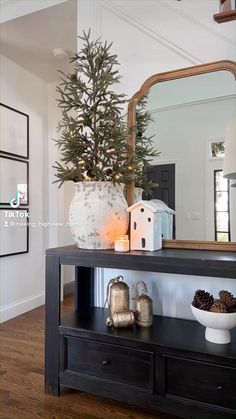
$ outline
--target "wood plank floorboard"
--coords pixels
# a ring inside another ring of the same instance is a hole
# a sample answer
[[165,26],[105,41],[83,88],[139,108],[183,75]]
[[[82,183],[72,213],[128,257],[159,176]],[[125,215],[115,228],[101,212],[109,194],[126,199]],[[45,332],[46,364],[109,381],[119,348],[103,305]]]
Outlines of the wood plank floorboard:
[[[44,394],[44,306],[43,306],[0,325],[0,418],[3,419],[175,419],[174,416],[146,410],[118,402],[77,391],[67,390],[65,389],[59,398]],[[73,303],[73,296],[66,296],[62,308],[63,314],[67,314],[74,308]]]

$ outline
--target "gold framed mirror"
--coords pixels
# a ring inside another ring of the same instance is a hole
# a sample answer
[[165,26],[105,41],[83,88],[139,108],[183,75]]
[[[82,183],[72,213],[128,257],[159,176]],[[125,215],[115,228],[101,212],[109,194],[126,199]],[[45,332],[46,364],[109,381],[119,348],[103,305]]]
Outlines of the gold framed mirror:
[[[176,198],[175,216],[176,228],[172,239],[163,239],[163,248],[175,248],[236,251],[236,189],[232,183],[222,177],[223,153],[221,148],[225,142],[225,130],[228,122],[236,116],[236,62],[224,60],[152,75],[142,85],[140,89],[131,98],[128,108],[128,125],[131,130],[129,142],[135,152],[136,133],[134,129],[136,122],[136,113],[139,102],[143,99],[147,98],[147,109],[156,117],[149,133],[157,137],[156,144],[161,157],[157,157],[151,164],[154,172],[154,167],[160,171],[160,166],[169,165],[175,170],[174,194]],[[134,201],[134,182],[127,186],[127,199],[130,206]],[[189,191],[188,195],[180,195],[180,191]]]

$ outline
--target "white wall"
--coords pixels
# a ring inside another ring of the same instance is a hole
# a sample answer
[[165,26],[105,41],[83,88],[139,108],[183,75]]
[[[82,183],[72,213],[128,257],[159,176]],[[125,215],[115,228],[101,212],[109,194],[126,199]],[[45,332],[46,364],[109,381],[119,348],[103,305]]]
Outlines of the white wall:
[[[67,183],[58,191],[58,184],[53,184],[55,171],[52,166],[59,157],[58,150],[53,140],[57,138],[57,125],[60,118],[60,113],[57,107],[56,83],[47,84],[43,81],[5,57],[1,55],[0,101],[5,104],[29,114],[29,167],[30,223],[34,223],[30,226],[29,247],[29,253],[20,255],[5,257],[0,259],[0,323],[32,309],[40,305],[44,304],[45,286],[44,280],[45,276],[45,250],[50,247],[55,247],[73,243],[67,222],[68,218],[68,207],[74,192],[73,184]],[[62,276],[62,285],[74,279],[74,270],[70,267],[63,267]],[[38,227],[32,225],[41,223]]]
[[[56,87],[58,82],[48,84],[48,151],[49,157],[48,161],[49,173],[49,188],[48,192],[49,208],[49,212],[48,219],[49,223],[48,232],[48,248],[73,244],[73,241],[68,222],[69,205],[72,199],[74,192],[74,186],[73,182],[65,182],[58,190],[59,183],[53,183],[56,179],[55,175],[56,171],[53,167],[56,161],[60,161],[60,154],[57,146],[54,140],[58,139],[59,135],[57,129],[58,122],[61,118],[61,112],[57,106],[57,101],[58,97],[56,91]],[[65,284],[74,280],[74,271],[73,267],[63,266],[62,271],[62,283]]]
[[[209,160],[209,141],[214,138],[224,138],[227,122],[235,116],[235,98],[226,98],[222,99],[184,104],[161,110],[152,110],[152,115],[154,122],[150,124],[148,131],[150,135],[155,134],[154,140],[154,145],[161,153],[151,164],[162,164],[175,163],[176,167],[176,238],[180,240],[215,240],[214,227],[214,170],[218,169],[222,169],[223,162],[222,158],[216,161]],[[156,104],[159,100],[159,96],[156,96]],[[235,191],[232,190],[232,199]],[[153,107],[155,105],[152,100]],[[231,215],[233,220],[233,212]]]
[[[78,35],[91,27],[94,38],[102,35],[102,39],[114,42],[113,51],[117,54],[121,64],[120,70],[123,77],[120,87],[120,91],[125,92],[130,97],[138,90],[145,79],[155,73],[186,67],[197,64],[225,59],[236,59],[235,41],[236,35],[236,27],[235,22],[219,25],[214,22],[212,17],[218,10],[218,3],[214,0],[204,0],[199,8],[199,0],[193,0],[186,2],[179,2],[172,0],[147,0],[143,1],[135,0],[112,0],[108,1],[92,0],[78,0]],[[132,288],[134,281],[140,279],[147,279],[153,295],[155,311],[167,315],[185,318],[192,318],[189,307],[194,291],[198,288],[204,288],[216,294],[222,287],[236,293],[236,281],[234,280],[175,275],[128,272],[124,272],[125,279],[127,279]],[[97,304],[103,305],[107,280],[123,272],[111,270],[101,270],[99,274],[104,280],[104,287],[97,285]]]
[[[0,90],[0,101],[29,115],[29,141],[30,139],[29,170],[30,220],[36,223],[41,222],[48,212],[48,200],[43,198],[48,194],[47,136],[47,106],[45,106],[47,99],[47,87],[44,82],[13,62],[2,56],[1,55],[0,65],[1,69]],[[42,227],[31,227],[29,238],[29,253],[6,257],[0,259],[0,321],[6,320],[44,303],[44,250],[47,243],[47,237]]]
[[236,53],[235,48],[236,28],[235,22],[230,22],[225,25],[221,25],[214,22],[212,15],[218,11],[218,3],[214,0],[207,0],[201,1],[201,8],[198,0],[179,2],[172,0],[78,0],[78,34],[82,34],[82,31],[91,28],[94,37],[102,36],[102,38],[113,42],[113,51],[117,54],[121,64],[120,71],[123,77],[120,89],[130,96],[139,89],[142,83],[151,75],[156,73],[223,59],[236,59]]
[[[106,298],[106,288],[110,279],[118,275],[123,275],[124,279],[128,284],[130,289],[130,298],[133,294],[135,283],[139,281],[145,281],[147,285],[150,295],[153,300],[153,309],[155,314],[159,314],[165,316],[192,319],[190,304],[193,298],[193,292],[198,289],[204,289],[213,294],[216,299],[218,296],[218,292],[222,289],[226,289],[235,294],[236,292],[236,281],[231,279],[214,278],[198,276],[180,275],[161,273],[156,273],[132,271],[126,271],[110,269],[106,269],[104,272],[104,294],[99,294],[104,298]],[[130,306],[134,308],[132,300]]]
[[[72,240],[67,224],[69,203],[74,192],[73,185],[67,182],[58,192],[58,184],[53,184],[55,170],[52,166],[58,158],[58,151],[51,138],[58,138],[56,129],[60,116],[56,101],[56,83],[47,84],[30,72],[3,56],[1,58],[0,101],[6,104],[29,114],[30,126],[30,158],[29,162],[30,212],[30,222],[34,224],[41,223],[39,227],[30,226],[29,253],[25,254],[1,258],[0,263],[0,323],[34,308],[44,303],[45,288],[44,284],[45,272],[45,249],[62,245],[71,244]],[[0,11],[0,23],[56,5],[68,0],[1,0]],[[73,269],[69,267],[63,267],[62,275],[63,283],[72,281],[74,277]]]

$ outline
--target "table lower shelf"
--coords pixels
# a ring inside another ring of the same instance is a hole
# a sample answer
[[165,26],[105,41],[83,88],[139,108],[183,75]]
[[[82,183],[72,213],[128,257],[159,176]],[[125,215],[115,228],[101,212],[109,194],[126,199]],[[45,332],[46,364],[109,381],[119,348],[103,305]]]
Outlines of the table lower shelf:
[[116,343],[117,339],[122,343],[134,346],[155,345],[194,352],[207,355],[213,355],[227,359],[232,359],[236,360],[236,329],[232,330],[232,342],[226,345],[222,345],[211,343],[205,340],[205,328],[196,321],[186,320],[161,316],[154,316],[153,326],[146,328],[136,326],[125,328],[110,328],[106,326],[106,319],[108,315],[108,310],[94,307],[80,312],[76,311],[62,318],[59,329],[62,334],[72,334],[76,335],[79,331],[80,336],[91,338],[96,334],[96,339],[109,342]]

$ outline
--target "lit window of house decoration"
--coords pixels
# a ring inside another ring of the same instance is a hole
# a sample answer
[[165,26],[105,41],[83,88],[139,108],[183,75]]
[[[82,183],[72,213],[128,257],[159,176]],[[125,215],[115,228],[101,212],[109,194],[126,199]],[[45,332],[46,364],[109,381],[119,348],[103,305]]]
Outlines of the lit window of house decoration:
[[161,214],[162,212],[154,202],[148,201],[140,200],[128,208],[128,213],[129,211],[131,215],[130,234],[130,246],[131,250],[138,250],[153,251],[158,250],[162,248],[162,221]]

